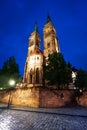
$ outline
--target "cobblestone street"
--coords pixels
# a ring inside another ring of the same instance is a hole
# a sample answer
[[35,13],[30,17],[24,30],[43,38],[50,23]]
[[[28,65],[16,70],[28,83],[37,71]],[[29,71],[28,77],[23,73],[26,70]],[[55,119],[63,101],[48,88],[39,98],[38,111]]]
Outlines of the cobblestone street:
[[[57,114],[62,112],[61,108],[59,108],[59,112],[57,109],[47,109],[48,110],[46,111],[50,111],[50,113],[45,112],[46,110],[46,109],[37,109],[36,108],[37,112],[34,111],[35,109],[34,109],[30,113],[27,109],[27,111],[21,110],[12,110],[0,109],[0,130],[87,130],[87,112],[85,116],[84,114],[86,110],[86,108],[84,112],[83,113],[83,117],[82,114],[83,109],[81,109],[81,114],[81,116],[70,115],[69,114],[63,115],[64,114],[58,115],[60,114]],[[70,109],[72,115],[75,110],[76,109],[74,109]],[[65,113],[64,110],[68,111],[67,110],[67,108],[64,108],[63,113]],[[76,113],[80,112],[80,110],[78,109],[77,109]],[[43,110],[43,112],[39,112],[39,111],[40,110]],[[53,110],[53,114],[52,112]],[[78,114],[80,115],[80,113]]]

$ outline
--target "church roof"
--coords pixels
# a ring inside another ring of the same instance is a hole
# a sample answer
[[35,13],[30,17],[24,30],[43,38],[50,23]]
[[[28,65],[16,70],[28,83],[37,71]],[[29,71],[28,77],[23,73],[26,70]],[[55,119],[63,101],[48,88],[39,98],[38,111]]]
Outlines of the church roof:
[[36,22],[34,26],[34,31],[38,32],[38,26]]
[[43,52],[39,49],[35,49],[32,53],[31,55],[37,55],[35,54],[42,55],[43,55]]

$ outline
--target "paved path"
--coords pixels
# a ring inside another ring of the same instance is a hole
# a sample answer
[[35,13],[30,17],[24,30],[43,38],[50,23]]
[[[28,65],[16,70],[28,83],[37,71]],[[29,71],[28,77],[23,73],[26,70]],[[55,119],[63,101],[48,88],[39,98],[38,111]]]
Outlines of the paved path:
[[87,108],[82,107],[78,107],[68,108],[69,107],[65,108],[66,107],[58,108],[37,108],[39,109],[35,108],[23,107],[11,107],[9,108],[13,110],[17,110],[21,111],[22,109],[22,111],[35,112],[42,113],[55,114],[62,115],[75,116],[87,117]]
[[[0,109],[0,130],[87,130],[87,109],[83,108],[66,108],[50,109],[32,109],[33,108],[29,109],[27,107],[25,111],[24,108],[18,109],[20,108],[15,108],[14,110],[12,109]],[[79,115],[77,114],[75,113],[79,113]],[[81,111],[81,115],[80,113]],[[31,113],[30,111],[31,110]]]

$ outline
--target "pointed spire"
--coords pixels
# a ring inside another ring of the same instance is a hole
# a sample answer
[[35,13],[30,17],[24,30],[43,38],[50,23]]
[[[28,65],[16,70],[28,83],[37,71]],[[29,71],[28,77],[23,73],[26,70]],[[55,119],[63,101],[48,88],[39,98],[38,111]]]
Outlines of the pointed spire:
[[38,28],[37,21],[34,26],[34,31],[38,32]]
[[52,22],[49,14],[48,14],[47,18],[46,23]]

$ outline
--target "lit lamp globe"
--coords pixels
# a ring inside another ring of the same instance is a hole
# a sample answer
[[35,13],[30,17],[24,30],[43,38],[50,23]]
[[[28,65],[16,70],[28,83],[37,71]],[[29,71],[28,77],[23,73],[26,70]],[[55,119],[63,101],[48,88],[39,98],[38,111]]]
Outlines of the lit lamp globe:
[[9,83],[10,86],[14,86],[15,85],[15,81],[14,80],[10,80]]

